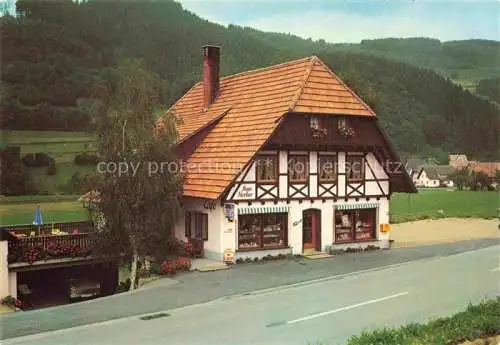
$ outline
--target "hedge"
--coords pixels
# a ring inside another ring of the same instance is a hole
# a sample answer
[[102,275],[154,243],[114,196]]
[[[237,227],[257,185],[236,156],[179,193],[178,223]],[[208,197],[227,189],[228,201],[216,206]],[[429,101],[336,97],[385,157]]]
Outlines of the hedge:
[[98,155],[86,154],[75,155],[74,163],[77,165],[95,165],[97,164],[99,160],[97,156]]
[[30,167],[48,167],[51,163],[51,158],[48,154],[41,152],[37,153],[32,153],[25,155],[22,159],[23,162],[25,166]]
[[352,337],[346,345],[444,345],[452,345],[459,344],[467,340],[471,341],[482,337],[491,336],[500,334],[500,296],[495,299],[484,301],[477,305],[469,305],[467,309],[450,317],[436,319],[426,324],[419,324],[413,323],[394,329],[385,328],[371,332],[363,332],[361,335]]

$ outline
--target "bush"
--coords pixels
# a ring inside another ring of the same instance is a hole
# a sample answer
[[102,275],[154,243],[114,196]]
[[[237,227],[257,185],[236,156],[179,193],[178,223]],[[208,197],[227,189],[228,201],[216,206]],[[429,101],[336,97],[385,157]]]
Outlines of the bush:
[[156,262],[152,262],[150,265],[150,273],[153,275],[160,275],[162,273],[161,270],[161,265]]
[[11,308],[21,308],[22,306],[22,301],[9,295],[1,300],[1,304],[4,305],[5,305]]
[[64,185],[60,186],[60,187],[65,193],[70,194],[80,194],[86,191],[90,186],[91,179],[89,175],[80,176],[79,172],[75,172],[71,177]]
[[383,329],[372,332],[365,332],[358,336],[354,336],[348,341],[347,345],[383,345],[416,344],[422,345],[445,344],[459,344],[460,342],[471,341],[482,337],[500,334],[500,296],[493,300],[484,301],[476,306],[469,305],[467,309],[450,317],[437,319],[426,324],[411,324],[395,329]]
[[74,159],[74,164],[79,165],[94,165],[98,163],[98,158],[96,155],[84,154],[79,154],[81,155],[76,155]]
[[48,167],[50,163],[52,158],[47,154],[42,152],[38,153],[30,154],[25,155],[22,159],[23,163],[28,167],[43,167],[47,166]]

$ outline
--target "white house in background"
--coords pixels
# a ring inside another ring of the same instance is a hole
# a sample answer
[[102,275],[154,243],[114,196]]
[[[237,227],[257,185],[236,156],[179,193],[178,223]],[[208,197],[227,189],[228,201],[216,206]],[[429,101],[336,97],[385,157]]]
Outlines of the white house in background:
[[422,166],[427,165],[426,160],[419,158],[408,158],[405,162],[405,167],[406,169],[408,174],[412,180],[414,184],[416,184],[418,176],[420,172]]
[[[389,235],[385,230],[389,221],[389,200],[393,192],[417,192],[388,139],[380,127],[375,112],[352,91],[320,60],[314,56],[219,79],[219,47],[205,45],[203,49],[204,78],[176,102],[167,116],[176,116],[183,120],[177,125],[180,138],[177,149],[186,167],[182,201],[185,217],[175,227],[175,236],[203,248],[204,256],[222,261],[225,250],[233,251],[235,258],[259,257],[282,254],[301,254],[305,251],[323,251],[330,246],[340,247],[377,245],[387,247]],[[160,131],[163,123],[161,118],[157,125]]]
[[454,182],[450,177],[452,173],[455,169],[453,166],[445,165],[425,165],[420,168],[420,172],[418,174],[416,178],[415,185],[418,187],[434,188],[441,187],[454,187]]

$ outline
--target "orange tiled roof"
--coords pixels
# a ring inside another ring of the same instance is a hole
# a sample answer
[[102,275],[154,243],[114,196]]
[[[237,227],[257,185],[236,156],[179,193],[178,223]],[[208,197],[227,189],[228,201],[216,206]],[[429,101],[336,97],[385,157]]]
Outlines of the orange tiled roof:
[[217,98],[207,111],[203,110],[203,83],[199,82],[177,101],[171,109],[175,115],[181,118],[182,122],[178,127],[180,141],[185,139],[216,119],[220,120],[186,161],[188,167],[182,195],[187,196],[215,199],[219,197],[237,176],[240,171],[252,158],[274,131],[283,115],[290,112],[367,116],[375,116],[375,112],[356,95],[321,61],[314,56],[226,77],[220,80],[220,91]]
[[500,162],[475,162],[475,164],[471,165],[471,169],[476,172],[480,172],[481,171],[485,173],[490,177],[494,177],[496,173],[496,169],[500,171]]

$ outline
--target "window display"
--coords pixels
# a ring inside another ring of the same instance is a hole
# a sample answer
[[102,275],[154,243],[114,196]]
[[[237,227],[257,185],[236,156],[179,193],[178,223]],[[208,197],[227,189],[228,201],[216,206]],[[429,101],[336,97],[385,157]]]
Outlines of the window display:
[[261,249],[282,247],[287,245],[286,237],[287,213],[273,213],[271,214],[263,214],[245,215],[239,216],[238,222],[239,226],[238,233],[238,249]]
[[363,209],[361,210],[337,210],[335,213],[335,242],[351,242],[363,240],[370,240],[376,238],[375,231],[375,215],[376,209]]

